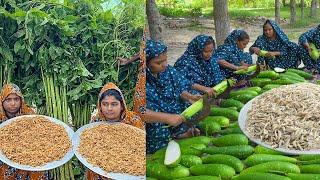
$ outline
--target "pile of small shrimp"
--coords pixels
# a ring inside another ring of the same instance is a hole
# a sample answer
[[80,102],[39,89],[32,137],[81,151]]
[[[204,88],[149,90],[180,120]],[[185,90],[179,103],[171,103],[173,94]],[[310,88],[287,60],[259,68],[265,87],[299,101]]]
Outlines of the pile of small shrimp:
[[281,86],[281,87],[273,89],[263,94],[253,101],[251,109],[248,112],[248,116],[246,128],[250,136],[263,142],[275,148],[283,148],[293,150],[313,150],[320,149],[320,86],[312,83],[297,83],[299,84]]

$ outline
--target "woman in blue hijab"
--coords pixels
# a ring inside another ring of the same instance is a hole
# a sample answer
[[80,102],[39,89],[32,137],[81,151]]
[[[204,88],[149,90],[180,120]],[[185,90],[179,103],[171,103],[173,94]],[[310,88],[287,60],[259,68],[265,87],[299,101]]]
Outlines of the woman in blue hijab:
[[234,30],[229,34],[224,43],[224,44],[218,47],[213,56],[213,59],[216,59],[226,79],[227,78],[234,77],[238,79],[241,79],[245,76],[238,76],[233,73],[234,71],[248,68],[248,66],[252,64],[252,58],[250,54],[245,52],[244,53],[244,49],[249,42],[249,35],[243,30]]
[[[193,95],[188,92],[192,86],[191,82],[171,66],[167,64],[167,46],[161,42],[152,40],[148,40],[145,49],[147,66],[146,79],[147,77],[146,84],[147,108],[145,118],[147,122],[146,127],[147,136],[146,140],[147,146],[147,154],[151,154],[167,145],[170,139],[174,137],[183,138],[191,135],[191,131],[183,124],[181,124],[184,120],[180,113],[192,103],[202,97],[199,95]],[[166,128],[167,124],[174,128]]]
[[320,49],[320,25],[318,25],[318,26],[302,34],[299,38],[299,43],[302,47],[302,59],[307,69],[314,69],[320,72],[320,58],[313,60],[311,58],[311,51],[310,44],[313,43],[317,49]]
[[216,60],[212,59],[212,55],[214,51],[215,47],[215,43],[214,39],[210,36],[204,35],[198,35],[190,42],[187,49],[181,57],[175,62],[174,67],[186,77],[190,80],[193,85],[193,89],[206,93],[210,96],[213,96],[215,92],[212,87],[217,84],[221,82],[224,78],[222,74],[219,66]]
[[[258,63],[264,63],[272,69],[276,67],[287,69],[285,68],[297,68],[300,62],[300,50],[299,46],[295,43],[290,41],[286,34],[282,31],[279,25],[275,22],[271,20],[267,20],[263,26],[263,35],[258,36],[258,37],[254,44],[249,49],[252,54],[254,53],[258,55]],[[268,51],[265,55],[265,57],[260,56],[261,50]]]

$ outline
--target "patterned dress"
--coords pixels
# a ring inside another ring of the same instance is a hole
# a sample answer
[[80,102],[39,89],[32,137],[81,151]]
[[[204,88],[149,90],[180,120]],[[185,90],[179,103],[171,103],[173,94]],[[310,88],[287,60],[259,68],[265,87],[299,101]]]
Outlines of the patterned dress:
[[[240,33],[244,30],[234,30],[229,34],[224,43],[224,44],[218,47],[213,56],[213,59],[219,60],[223,60],[227,61],[227,62],[237,66],[241,66],[241,62],[247,63],[248,64],[252,64],[252,58],[250,54],[246,52],[245,52],[237,46],[236,41],[240,35]],[[221,71],[222,69],[223,75],[227,78],[234,77],[238,79],[242,79],[246,76],[241,76],[233,74],[234,70],[220,66]]]
[[176,70],[177,70],[187,78],[191,81],[192,84],[199,84],[208,87],[212,87],[217,84],[221,82],[224,78],[222,74],[219,66],[216,60],[211,57],[210,56],[210,60],[206,60],[202,57],[202,53],[205,47],[205,44],[210,38],[213,42],[213,38],[210,36],[203,35],[199,35],[193,39],[189,44],[187,49],[181,57],[175,62],[174,66]]
[[[258,58],[258,62],[260,63],[264,63],[265,62],[269,67],[269,68],[273,69],[276,67],[285,68],[283,69],[290,68],[297,68],[300,62],[300,55],[301,49],[296,43],[289,41],[289,39],[286,34],[282,31],[279,25],[275,22],[271,20],[267,20],[267,24],[268,23],[272,26],[274,31],[276,34],[276,39],[272,40],[268,38],[264,35],[260,35],[255,42],[251,47],[257,47],[261,49],[261,50],[270,51],[278,51],[280,52],[280,56],[276,56],[275,58],[268,58],[259,56]],[[253,51],[250,52],[253,54]]]
[[[9,166],[0,161],[0,180],[48,180],[49,176],[48,172],[35,172],[20,170]],[[6,115],[3,105],[4,100],[11,94],[15,94],[21,98],[21,107],[19,111],[16,115],[16,117],[22,115],[35,114],[34,110],[28,106],[25,102],[22,94],[19,87],[17,85],[13,84],[8,84],[4,85],[1,91],[0,98],[0,124],[5,121],[9,119]]]
[[320,49],[320,25],[317,26],[317,27],[310,30],[302,34],[299,38],[299,43],[301,46],[302,52],[301,56],[302,56],[303,63],[304,63],[307,69],[316,69],[319,73],[320,71],[320,58],[319,58],[316,60],[312,60],[308,52],[303,45],[304,43],[308,42],[309,44],[312,43],[316,46],[317,49]]
[[143,38],[140,47],[140,63],[138,71],[138,77],[135,90],[134,98],[134,102],[133,111],[137,113],[141,118],[143,122],[145,122],[145,118],[144,120],[146,109],[146,58],[145,51],[144,51],[146,44],[145,37],[146,31]]

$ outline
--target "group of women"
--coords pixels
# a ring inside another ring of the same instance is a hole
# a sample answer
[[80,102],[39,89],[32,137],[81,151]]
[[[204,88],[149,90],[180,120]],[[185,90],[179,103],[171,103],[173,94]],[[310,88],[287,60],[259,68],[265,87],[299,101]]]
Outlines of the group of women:
[[[147,143],[147,154],[151,154],[167,145],[168,141],[173,138],[182,138],[190,136],[195,129],[189,129],[182,123],[184,120],[180,114],[184,109],[197,100],[205,93],[212,97],[216,94],[212,87],[222,81],[223,79],[232,77],[239,80],[243,78],[243,75],[235,75],[234,71],[248,68],[253,62],[251,54],[258,54],[258,63],[266,65],[269,69],[280,68],[298,68],[302,61],[308,70],[320,71],[320,61],[311,59],[310,52],[310,43],[314,44],[316,48],[320,48],[320,25],[301,35],[299,39],[299,44],[290,41],[286,34],[283,32],[278,24],[271,20],[267,20],[263,25],[263,34],[258,37],[254,43],[249,49],[249,52],[243,52],[249,42],[249,35],[243,30],[235,30],[231,32],[225,40],[223,45],[215,48],[215,43],[213,37],[206,35],[198,35],[189,43],[187,48],[183,55],[175,62],[174,67],[167,64],[167,46],[160,41],[148,40],[146,49],[147,73],[146,91],[147,105],[146,119]],[[268,51],[262,56],[261,51]]]

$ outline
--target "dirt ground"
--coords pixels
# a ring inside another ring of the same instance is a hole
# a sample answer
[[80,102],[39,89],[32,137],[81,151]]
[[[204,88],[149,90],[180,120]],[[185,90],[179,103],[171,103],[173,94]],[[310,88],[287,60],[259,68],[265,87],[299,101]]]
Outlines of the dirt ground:
[[[164,36],[163,40],[168,46],[168,58],[169,64],[173,65],[176,60],[184,53],[189,42],[196,36],[200,34],[206,34],[210,35],[214,37],[215,32],[214,27],[214,21],[211,19],[202,18],[197,20],[193,19],[179,18],[174,19],[168,18],[164,18],[164,26],[165,28],[163,32]],[[236,29],[243,29],[247,31],[250,37],[250,41],[245,50],[247,53],[249,48],[254,42],[259,35],[262,34],[262,25],[266,19],[265,17],[258,17],[254,19],[240,20],[231,20],[231,30]],[[285,33],[286,33],[292,42],[297,42],[300,35],[312,27],[313,26],[296,29],[298,28],[289,28],[288,24],[284,19],[281,24]],[[253,54],[254,61],[257,57]]]

